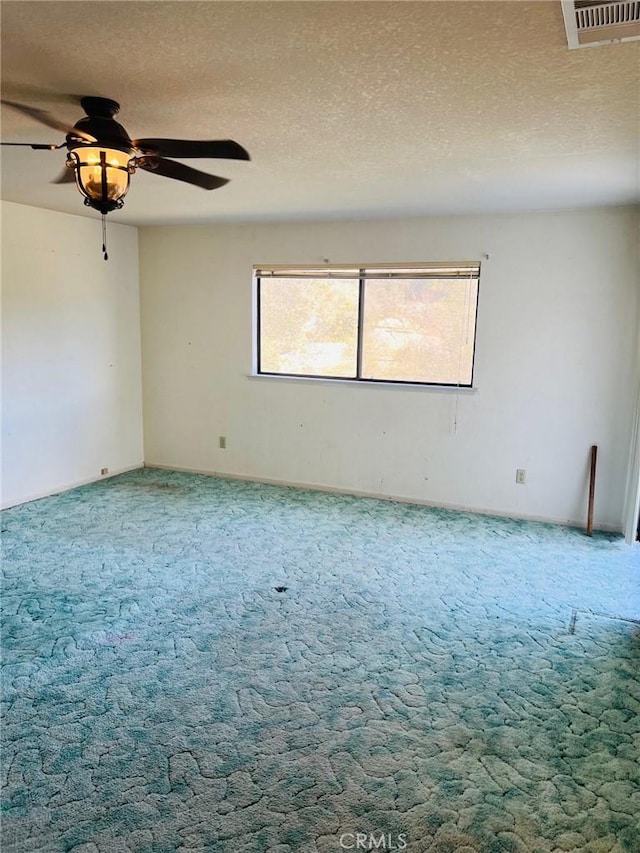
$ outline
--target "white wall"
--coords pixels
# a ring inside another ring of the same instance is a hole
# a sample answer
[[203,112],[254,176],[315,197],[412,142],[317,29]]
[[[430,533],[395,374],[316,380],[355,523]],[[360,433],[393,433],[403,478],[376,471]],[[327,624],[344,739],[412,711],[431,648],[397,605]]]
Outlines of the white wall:
[[109,261],[103,261],[101,253],[101,227],[99,217],[87,218],[2,202],[2,504],[7,506],[100,477],[101,467],[117,471],[140,465],[143,459],[137,229],[108,222]]
[[[631,428],[638,299],[635,221],[638,213],[628,209],[385,221],[141,228],[141,282],[146,463],[342,489],[557,521],[584,522],[586,514],[588,461],[591,444],[599,445],[595,524],[621,529]],[[250,378],[252,339],[252,264],[314,264],[327,257],[334,263],[412,262],[480,259],[484,252],[491,256],[482,266],[474,393]],[[527,469],[527,485],[515,485],[516,467]],[[227,436],[227,450],[218,448],[218,435]]]

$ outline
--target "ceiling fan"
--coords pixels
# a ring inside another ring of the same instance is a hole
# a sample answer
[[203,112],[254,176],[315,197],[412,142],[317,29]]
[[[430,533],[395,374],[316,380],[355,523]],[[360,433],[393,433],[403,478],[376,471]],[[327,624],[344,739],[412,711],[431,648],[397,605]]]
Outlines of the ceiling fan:
[[2,145],[27,146],[37,150],[56,150],[67,146],[66,169],[54,183],[75,182],[84,199],[84,204],[104,215],[123,206],[131,175],[138,169],[191,184],[209,191],[229,183],[227,179],[200,171],[169,158],[213,158],[250,160],[249,154],[241,145],[232,140],[193,141],[177,139],[155,138],[131,139],[124,127],[113,118],[121,108],[116,101],[102,97],[86,96],[78,99],[86,114],[72,126],[56,118],[46,111],[14,101],[2,99],[2,103],[29,116],[42,124],[66,134],[66,140],[59,145],[49,144],[3,142]]

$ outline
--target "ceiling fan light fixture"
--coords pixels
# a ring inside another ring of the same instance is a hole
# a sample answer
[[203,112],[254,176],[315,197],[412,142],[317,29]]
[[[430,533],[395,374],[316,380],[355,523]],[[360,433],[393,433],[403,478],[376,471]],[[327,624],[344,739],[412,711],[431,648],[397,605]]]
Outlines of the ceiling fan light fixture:
[[[219,188],[228,183],[227,179],[198,170],[179,162],[180,159],[199,158],[220,158],[236,160],[249,160],[250,156],[243,147],[233,140],[191,140],[167,138],[151,138],[131,139],[125,128],[113,118],[120,110],[119,104],[112,99],[95,96],[80,97],[80,103],[86,114],[72,126],[41,109],[17,102],[0,98],[0,103],[14,109],[46,126],[66,132],[66,142],[60,145],[45,145],[36,143],[0,142],[0,145],[27,145],[34,149],[56,150],[66,145],[68,151],[66,165],[71,170],[78,189],[84,198],[85,205],[98,211],[104,219],[107,213],[121,208],[129,188],[131,174],[139,169],[208,190]],[[66,172],[53,183],[62,184],[71,179],[71,173]]]
[[130,151],[102,147],[81,145],[68,152],[67,165],[73,169],[77,187],[83,196],[85,205],[92,207],[104,215],[123,206],[125,196],[129,188],[130,176],[136,167]]

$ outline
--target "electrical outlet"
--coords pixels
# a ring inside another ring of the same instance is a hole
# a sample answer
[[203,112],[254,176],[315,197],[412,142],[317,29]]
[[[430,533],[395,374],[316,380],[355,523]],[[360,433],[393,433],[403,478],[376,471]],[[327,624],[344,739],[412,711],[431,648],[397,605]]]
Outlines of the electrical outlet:
[[226,436],[219,436],[219,447],[222,449],[226,449]]
[[516,469],[516,484],[526,484],[526,473],[525,469]]
[[101,467],[101,475],[106,475],[109,473],[109,469],[107,467],[103,467],[102,469]]

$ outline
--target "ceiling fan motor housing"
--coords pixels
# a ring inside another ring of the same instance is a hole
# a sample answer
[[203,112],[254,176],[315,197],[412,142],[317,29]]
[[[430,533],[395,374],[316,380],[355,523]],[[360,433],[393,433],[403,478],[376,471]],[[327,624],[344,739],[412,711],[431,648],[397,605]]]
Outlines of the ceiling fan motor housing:
[[[81,98],[81,104],[87,115],[74,124],[74,128],[90,135],[96,139],[99,146],[128,152],[132,152],[132,142],[126,130],[113,117],[119,110],[119,104],[111,99],[92,97]],[[80,141],[69,134],[67,138],[67,146],[70,151],[78,147],[97,144]]]

